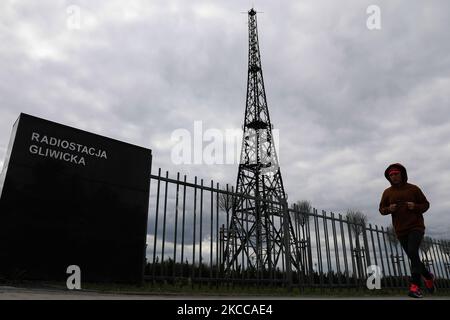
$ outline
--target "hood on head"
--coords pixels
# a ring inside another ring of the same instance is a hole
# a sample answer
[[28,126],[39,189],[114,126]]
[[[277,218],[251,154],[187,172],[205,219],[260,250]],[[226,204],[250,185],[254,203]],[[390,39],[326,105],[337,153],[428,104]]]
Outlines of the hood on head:
[[393,167],[395,167],[399,169],[401,173],[402,178],[402,182],[405,183],[407,182],[408,178],[406,169],[402,164],[398,163],[393,163],[395,164],[390,164],[385,171],[384,176],[385,174],[386,179],[391,183],[392,186],[392,183],[389,178],[388,171]]

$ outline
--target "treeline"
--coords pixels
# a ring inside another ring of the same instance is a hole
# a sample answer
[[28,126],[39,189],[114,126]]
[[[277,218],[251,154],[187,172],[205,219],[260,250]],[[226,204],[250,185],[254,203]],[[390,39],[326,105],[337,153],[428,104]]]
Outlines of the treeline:
[[[247,268],[243,269],[238,265],[236,269],[229,272],[225,272],[224,267],[220,265],[197,264],[193,265],[187,261],[183,263],[175,263],[171,258],[161,263],[157,258],[155,264],[147,263],[145,269],[145,273],[147,280],[161,281],[171,284],[187,284],[197,282],[220,282],[225,283],[230,282],[271,284],[284,285],[286,282],[286,272],[278,268],[270,272],[266,270],[258,272],[253,268]],[[365,287],[367,278],[365,276],[359,277],[354,273],[345,273],[332,271],[320,273],[316,271],[310,272],[302,272],[292,271],[292,284],[296,285],[332,287]],[[386,276],[381,279],[383,287],[403,287],[407,285],[408,281],[408,276]],[[442,284],[450,285],[450,280],[441,279]]]

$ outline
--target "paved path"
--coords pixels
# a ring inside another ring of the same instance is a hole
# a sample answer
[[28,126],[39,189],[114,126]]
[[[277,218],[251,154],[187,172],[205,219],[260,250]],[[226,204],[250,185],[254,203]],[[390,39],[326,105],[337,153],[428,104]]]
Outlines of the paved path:
[[[399,296],[387,297],[330,297],[318,296],[296,297],[289,297],[253,296],[222,296],[200,295],[179,295],[169,294],[165,295],[159,294],[155,295],[151,294],[108,294],[91,291],[73,291],[54,289],[37,289],[0,286],[0,300],[194,300],[228,300],[232,299],[237,300],[311,300],[324,299],[331,300],[383,300],[411,300],[411,298]],[[435,296],[433,297],[426,297],[422,300],[450,300],[450,297]]]

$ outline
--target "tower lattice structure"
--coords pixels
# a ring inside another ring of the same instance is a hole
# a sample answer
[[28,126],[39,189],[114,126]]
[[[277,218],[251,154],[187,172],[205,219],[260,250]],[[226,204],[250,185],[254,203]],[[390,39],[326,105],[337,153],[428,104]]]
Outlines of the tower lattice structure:
[[233,269],[252,269],[258,272],[273,271],[282,265],[291,268],[291,264],[299,268],[299,261],[295,251],[296,244],[295,234],[290,216],[287,212],[287,201],[272,132],[273,127],[270,120],[263,78],[257,28],[256,10],[252,9],[248,11],[249,42],[247,92],[242,145],[235,192],[244,195],[236,197],[233,201],[231,218],[229,222],[224,257],[225,270],[229,272]]

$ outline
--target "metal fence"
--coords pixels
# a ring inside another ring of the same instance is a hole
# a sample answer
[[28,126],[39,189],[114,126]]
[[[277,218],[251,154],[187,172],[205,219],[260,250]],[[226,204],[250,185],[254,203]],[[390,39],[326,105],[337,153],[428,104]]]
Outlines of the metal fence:
[[[277,268],[269,270],[262,266],[257,270],[249,259],[256,258],[249,247],[235,251],[237,240],[232,231],[227,228],[234,208],[226,203],[227,199],[240,197],[253,198],[249,196],[235,193],[228,185],[221,186],[211,180],[207,183],[195,177],[193,182],[188,182],[185,174],[181,180],[179,172],[175,178],[169,178],[168,171],[162,177],[160,168],[157,175],[151,175],[149,224],[148,226],[146,280],[156,282],[162,281],[176,284],[205,283],[218,285],[223,284],[236,284],[297,286],[301,289],[308,287],[365,287],[368,276],[368,266],[377,265],[382,274],[381,283],[383,287],[396,288],[407,288],[410,271],[409,261],[392,231],[370,224],[360,224],[338,214],[313,209],[308,212],[301,211],[295,206],[288,207],[287,203],[258,199],[268,205],[285,206],[285,215],[270,217],[274,225],[284,225],[293,231],[279,235],[280,248],[269,255],[276,263]],[[437,278],[436,284],[439,289],[450,289],[450,241],[444,240],[426,239],[420,251],[423,262]],[[230,254],[236,257],[230,264]]]

